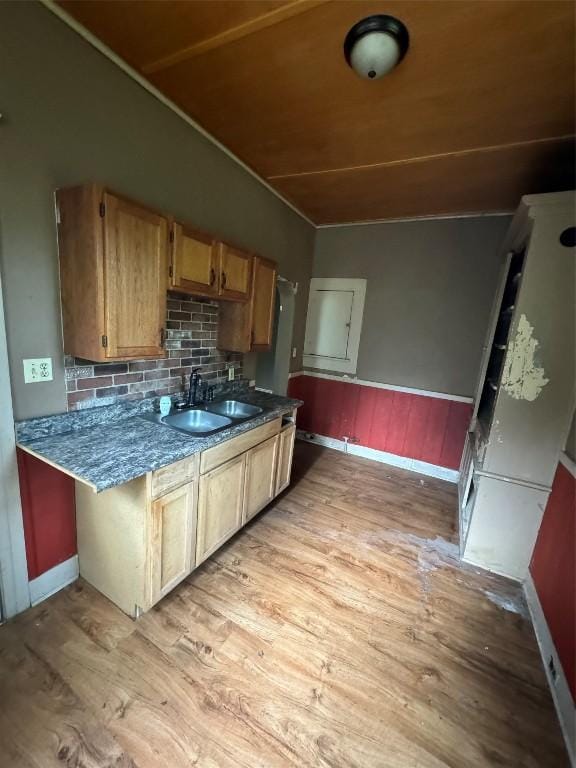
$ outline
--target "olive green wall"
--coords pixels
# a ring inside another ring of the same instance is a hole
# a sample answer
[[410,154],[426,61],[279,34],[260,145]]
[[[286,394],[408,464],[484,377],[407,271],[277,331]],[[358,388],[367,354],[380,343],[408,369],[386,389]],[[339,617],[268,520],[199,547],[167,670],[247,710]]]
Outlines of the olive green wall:
[[[212,143],[157,100],[43,6],[29,2],[0,2],[0,155],[0,254],[15,417],[23,418],[66,410],[53,192],[58,187],[96,180],[145,204],[173,213],[184,221],[278,261],[281,275],[299,283],[294,340],[300,356],[291,362],[295,370],[300,366],[315,229]],[[53,357],[54,382],[38,384],[23,384],[22,358]],[[254,360],[247,360],[247,372],[254,370]]]
[[471,397],[474,393],[486,330],[502,257],[500,247],[511,219],[507,216],[434,219],[321,228],[317,230],[313,276],[318,277],[367,278],[367,288],[363,325],[358,358],[357,377],[365,380]]

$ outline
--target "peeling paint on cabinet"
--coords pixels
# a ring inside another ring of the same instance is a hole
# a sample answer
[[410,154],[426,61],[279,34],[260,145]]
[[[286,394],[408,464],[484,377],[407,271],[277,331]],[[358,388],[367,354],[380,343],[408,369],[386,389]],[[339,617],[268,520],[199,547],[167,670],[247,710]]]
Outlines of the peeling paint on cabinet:
[[536,361],[536,353],[540,342],[533,336],[534,328],[530,324],[525,314],[521,314],[514,339],[511,343],[506,358],[502,379],[502,387],[513,399],[532,401],[536,400],[543,388],[549,381],[542,366],[538,365]]

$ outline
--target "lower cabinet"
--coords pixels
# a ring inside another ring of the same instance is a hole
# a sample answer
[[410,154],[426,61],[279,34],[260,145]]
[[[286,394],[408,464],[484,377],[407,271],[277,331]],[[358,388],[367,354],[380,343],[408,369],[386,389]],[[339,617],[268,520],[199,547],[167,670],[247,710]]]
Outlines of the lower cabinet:
[[279,436],[277,435],[245,453],[246,460],[243,513],[243,522],[245,523],[272,501],[276,494],[276,471],[278,454]]
[[237,457],[200,477],[198,527],[196,545],[196,565],[200,564],[242,526],[243,499],[245,475],[245,453]]
[[296,427],[295,424],[291,423],[283,428],[278,438],[279,442],[279,451],[276,479],[275,496],[283,491],[290,483]]
[[153,605],[188,575],[195,565],[195,549],[193,544],[196,539],[196,501],[198,481],[194,480],[166,494],[153,502],[151,513],[152,520],[151,541],[151,600]]
[[81,482],[76,482],[77,535],[80,575],[129,615],[136,617],[148,610],[271,501],[289,483],[295,431],[294,423],[283,427],[279,417],[205,451],[98,494]]

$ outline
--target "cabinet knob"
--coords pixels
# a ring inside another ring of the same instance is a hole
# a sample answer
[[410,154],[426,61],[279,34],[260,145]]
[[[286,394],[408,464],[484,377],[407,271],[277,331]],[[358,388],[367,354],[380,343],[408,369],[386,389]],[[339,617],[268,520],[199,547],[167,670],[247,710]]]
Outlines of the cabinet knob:
[[210,271],[210,286],[213,286],[215,282],[216,278],[216,274],[214,268],[211,268]]
[[226,285],[226,274],[227,273],[223,272],[222,273],[221,285],[222,289],[225,289]]

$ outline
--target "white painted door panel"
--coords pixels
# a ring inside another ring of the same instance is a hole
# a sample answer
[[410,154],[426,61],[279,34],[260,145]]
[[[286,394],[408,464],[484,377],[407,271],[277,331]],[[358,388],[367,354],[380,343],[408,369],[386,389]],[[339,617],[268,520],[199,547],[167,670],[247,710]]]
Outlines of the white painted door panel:
[[351,317],[354,295],[354,291],[326,290],[317,290],[311,293],[305,343],[305,354],[342,359],[347,359]]
[[356,372],[366,290],[366,279],[348,278],[311,278],[303,362],[308,367],[351,374]]

